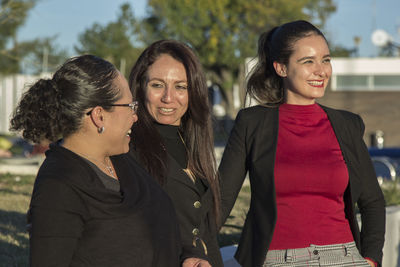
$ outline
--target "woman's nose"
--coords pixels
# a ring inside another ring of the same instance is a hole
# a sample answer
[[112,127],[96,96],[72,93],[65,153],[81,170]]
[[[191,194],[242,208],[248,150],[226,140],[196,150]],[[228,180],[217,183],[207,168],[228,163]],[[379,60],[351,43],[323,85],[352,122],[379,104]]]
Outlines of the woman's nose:
[[325,66],[324,66],[321,64],[317,64],[316,67],[315,71],[314,69],[314,74],[320,76],[325,76],[326,73]]
[[161,100],[166,103],[171,102],[173,99],[173,90],[170,88],[165,88],[165,89],[162,96]]

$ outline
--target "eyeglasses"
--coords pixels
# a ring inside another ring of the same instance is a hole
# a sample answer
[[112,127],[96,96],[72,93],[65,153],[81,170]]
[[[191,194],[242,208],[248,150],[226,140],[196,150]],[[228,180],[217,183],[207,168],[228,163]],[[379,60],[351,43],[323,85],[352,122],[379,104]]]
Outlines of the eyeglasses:
[[[133,101],[132,103],[124,104],[116,104],[102,105],[105,107],[115,106],[130,107],[134,113],[135,114],[137,113],[138,107],[138,101]],[[93,110],[94,109],[90,110],[90,111],[86,113],[86,115],[90,115]]]
[[131,102],[133,103],[125,104],[114,104],[104,105],[107,106],[115,106],[130,107],[134,113],[136,113],[138,108],[138,102],[136,101]]

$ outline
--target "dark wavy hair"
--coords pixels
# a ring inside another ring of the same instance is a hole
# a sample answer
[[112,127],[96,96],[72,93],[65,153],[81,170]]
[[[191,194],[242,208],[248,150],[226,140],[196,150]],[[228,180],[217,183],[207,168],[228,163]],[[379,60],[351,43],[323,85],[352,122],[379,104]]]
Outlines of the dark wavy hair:
[[134,147],[138,152],[142,163],[149,172],[162,184],[166,178],[168,168],[167,163],[167,156],[162,139],[154,125],[154,120],[148,111],[145,105],[146,101],[146,90],[148,79],[148,68],[163,54],[168,55],[183,64],[187,73],[189,105],[187,111],[181,120],[180,131],[182,134],[187,148],[188,164],[188,168],[194,173],[196,178],[207,180],[212,190],[214,199],[216,216],[218,219],[220,201],[217,169],[215,160],[211,116],[210,108],[208,98],[208,89],[203,71],[200,63],[196,55],[190,47],[180,42],[173,40],[160,40],[150,45],[140,56],[130,72],[129,83],[133,95],[139,103],[138,116],[138,121],[133,127],[133,133]]
[[23,95],[14,113],[10,122],[10,130],[15,131],[22,131],[22,137],[35,143],[45,140],[53,142],[62,137],[67,137],[80,129],[85,110],[97,106],[101,106],[106,110],[112,109],[107,105],[112,104],[121,98],[121,94],[113,83],[118,74],[117,70],[111,63],[93,55],[84,55],[69,59],[57,70],[51,79],[40,79],[27,90]]
[[273,65],[273,62],[278,62],[287,65],[290,57],[292,55],[295,42],[303,38],[313,35],[319,35],[326,39],[321,31],[309,22],[303,20],[299,20],[284,24],[278,27],[274,27],[270,31],[262,33],[259,38],[258,45],[257,63],[251,72],[247,81],[246,92],[246,98],[249,96],[255,99],[260,103],[271,104],[282,104],[284,99],[283,90],[283,79],[276,72]]

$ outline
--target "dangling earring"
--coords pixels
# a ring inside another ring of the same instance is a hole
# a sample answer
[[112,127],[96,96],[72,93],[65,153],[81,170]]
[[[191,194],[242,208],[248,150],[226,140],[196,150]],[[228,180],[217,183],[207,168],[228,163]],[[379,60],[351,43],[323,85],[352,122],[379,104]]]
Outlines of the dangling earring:
[[104,126],[98,128],[98,133],[101,134],[103,133],[105,129]]

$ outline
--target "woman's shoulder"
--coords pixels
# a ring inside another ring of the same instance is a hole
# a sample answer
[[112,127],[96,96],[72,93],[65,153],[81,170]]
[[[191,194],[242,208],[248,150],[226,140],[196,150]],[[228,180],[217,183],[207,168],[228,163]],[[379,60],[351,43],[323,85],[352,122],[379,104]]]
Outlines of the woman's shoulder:
[[249,106],[251,107],[246,107],[240,110],[239,111],[237,115],[236,120],[249,120],[249,119],[253,120],[259,118],[263,118],[266,116],[277,114],[279,109],[278,106],[273,106],[263,105],[259,104],[261,105]]
[[345,120],[356,121],[362,121],[361,117],[357,114],[347,110],[339,109],[334,108],[321,105],[320,105],[325,111],[329,115],[333,115],[337,117],[341,118]]
[[[66,186],[91,187],[87,184],[99,179],[95,179],[95,173],[86,161],[77,155],[70,151],[58,145],[50,145],[49,151],[46,151],[46,157],[43,163],[39,169],[36,180],[37,183],[45,181],[51,181],[54,183],[61,183]],[[87,179],[83,178],[87,177]]]

